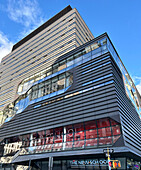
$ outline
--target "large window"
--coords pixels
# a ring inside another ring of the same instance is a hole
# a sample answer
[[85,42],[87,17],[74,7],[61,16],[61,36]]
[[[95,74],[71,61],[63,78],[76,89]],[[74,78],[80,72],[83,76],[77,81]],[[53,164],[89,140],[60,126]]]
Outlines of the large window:
[[82,61],[85,62],[91,59],[93,55],[102,51],[101,47],[105,46],[106,48],[106,39],[102,39],[104,40],[98,41],[85,48],[79,52],[75,54],[72,56],[68,57],[68,58],[61,61],[51,66],[51,67],[44,70],[26,79],[22,81],[18,88],[18,94],[22,94],[26,92],[33,84],[35,82],[39,80],[43,79],[43,78],[55,73],[66,68],[76,64],[78,65],[82,63]]
[[64,89],[73,83],[73,75],[71,73],[67,72],[64,73],[54,77],[51,79],[45,81],[39,84],[35,85],[31,88],[32,90],[30,94],[30,100],[34,100],[35,99],[49,94],[60,90]]
[[32,153],[49,152],[65,150],[72,150],[90,148],[96,147],[111,146],[118,140],[121,135],[121,129],[120,124],[113,120],[109,118],[104,118],[106,119],[101,119],[90,121],[80,123],[76,124],[72,124],[67,126],[50,129],[32,133],[33,134],[29,134],[21,136],[20,135],[20,140],[19,139],[19,137],[15,137],[11,139],[7,139],[7,143],[11,143],[19,141],[22,141],[23,145],[23,146],[26,150],[26,153]]

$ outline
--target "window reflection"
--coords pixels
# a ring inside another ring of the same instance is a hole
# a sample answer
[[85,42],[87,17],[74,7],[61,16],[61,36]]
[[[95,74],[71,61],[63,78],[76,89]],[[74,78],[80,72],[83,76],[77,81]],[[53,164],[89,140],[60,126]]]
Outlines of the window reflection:
[[101,119],[97,121],[98,128],[100,128],[110,126],[110,124],[109,119],[105,118],[106,119]]
[[102,129],[98,129],[99,138],[100,137],[112,136],[111,135],[111,128],[100,128]]
[[112,144],[112,137],[109,137],[105,138],[99,138],[99,145],[108,145]]
[[[18,89],[18,93],[21,94],[24,92],[26,92],[33,84],[35,82],[46,77],[59,71],[74,64],[74,63],[78,63],[83,60],[86,62],[87,60],[85,59],[88,59],[91,55],[91,50],[92,52],[93,50],[95,55],[95,50],[100,47],[101,47],[101,43],[102,42],[98,41],[92,44],[93,45],[88,46],[79,52],[74,55],[69,57],[66,59],[55,64],[51,67],[44,70],[39,73],[36,74],[26,79],[19,85]],[[105,40],[104,42],[106,42]],[[101,49],[100,50],[101,52]]]
[[[104,146],[111,146],[118,140],[121,135],[121,133],[120,124],[113,120],[109,118],[104,118],[106,119],[100,119],[92,121],[85,122],[83,123],[79,123],[62,127],[35,132],[34,133],[21,136],[19,136],[7,139],[6,142],[7,144],[12,143],[19,142],[17,141],[22,142],[23,146],[21,147],[27,148],[25,149],[29,151],[26,153],[35,153],[57,151],[65,150],[80,149],[95,147]],[[109,124],[114,124],[110,126]]]
[[86,139],[97,138],[97,128],[96,130],[92,130],[86,131]]
[[59,90],[61,90],[69,86],[73,83],[73,75],[71,73],[67,72],[65,73],[64,73],[53,78],[43,82],[39,84],[33,86],[32,88],[31,99],[29,100],[33,100],[35,99],[49,94],[55,92]]
[[53,133],[53,129],[49,130],[47,130],[46,133],[46,144],[53,144],[54,137]]
[[96,145],[98,145],[97,142],[97,138],[95,139],[86,140],[86,147],[98,146]]

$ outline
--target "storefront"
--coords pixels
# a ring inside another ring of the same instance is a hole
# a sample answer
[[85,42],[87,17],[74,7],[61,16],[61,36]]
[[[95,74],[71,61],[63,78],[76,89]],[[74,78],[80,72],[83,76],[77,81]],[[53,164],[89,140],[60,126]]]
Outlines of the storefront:
[[[104,157],[98,155],[97,158],[95,154],[95,156],[81,156],[80,158],[78,157],[70,157],[66,158],[66,157],[59,159],[61,158],[52,158],[53,164],[52,163],[52,168],[51,170],[108,170],[108,162],[107,158],[103,156]],[[9,165],[3,164],[0,169],[5,170],[13,170],[14,168],[21,169],[28,169],[30,165],[31,170],[41,170],[39,169],[46,170],[50,170],[49,168],[49,158],[45,158],[47,159],[35,160],[33,160],[28,162],[24,162],[21,164],[14,164]],[[140,170],[141,168],[141,162],[131,159],[127,157],[114,157],[110,159],[112,160],[116,160],[120,161],[120,165],[122,166],[117,168],[117,169],[126,170]]]

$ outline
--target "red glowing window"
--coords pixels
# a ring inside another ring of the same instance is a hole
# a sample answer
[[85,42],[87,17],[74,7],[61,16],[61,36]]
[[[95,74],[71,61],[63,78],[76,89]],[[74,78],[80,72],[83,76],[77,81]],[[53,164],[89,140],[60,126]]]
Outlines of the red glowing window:
[[54,136],[49,136],[51,137],[46,137],[46,144],[53,144],[53,142]]
[[100,137],[112,136],[111,135],[111,128],[110,127],[108,128],[104,128],[98,129],[99,138]]
[[113,135],[117,135],[121,134],[120,127],[118,124],[117,126],[113,126],[112,129]]
[[54,136],[53,135],[53,129],[48,129],[50,130],[46,130],[46,137]]
[[80,124],[74,124],[74,131],[76,132],[80,131],[84,131],[84,127],[83,123],[78,123]]
[[84,131],[80,132],[78,132],[74,134],[74,140],[84,140]]
[[50,144],[52,145],[45,145],[44,150],[46,152],[50,152],[52,150],[52,146],[54,145]]
[[45,131],[41,131],[37,132],[37,138],[41,138],[45,137]]
[[109,137],[105,138],[99,138],[99,145],[107,145],[112,144],[112,137]]
[[75,148],[79,147],[80,148],[84,148],[84,140],[82,141],[75,141],[73,147]]
[[71,134],[66,134],[66,140],[67,142],[72,141],[73,141],[73,133],[69,133]]
[[110,126],[110,123],[108,118],[104,118],[106,119],[101,119],[97,120],[98,129],[99,128],[106,127]]
[[55,135],[62,135],[63,133],[63,127],[58,127],[60,128],[55,128],[55,132],[54,130]]
[[73,146],[73,142],[66,142],[65,145],[65,149],[72,149]]
[[46,144],[45,143],[45,139],[44,138],[40,138],[36,140],[37,142],[37,146],[42,145]]
[[115,143],[120,137],[120,135],[116,136],[113,136],[113,143]]
[[63,141],[63,135],[58,135],[54,137],[54,143],[62,143]]
[[88,130],[90,131],[86,131],[86,139],[97,138],[97,130]]
[[53,144],[52,148],[54,152],[55,151],[58,151],[62,149],[62,143],[57,143]]
[[91,140],[86,140],[86,147],[95,146],[97,146],[97,139],[89,139]]
[[111,124],[112,126],[117,125],[119,125],[119,123],[111,119],[110,118]]
[[72,125],[68,125],[67,127],[66,125],[66,133],[73,133],[73,126]]
[[85,122],[85,130],[96,129],[96,121],[88,121],[90,122]]

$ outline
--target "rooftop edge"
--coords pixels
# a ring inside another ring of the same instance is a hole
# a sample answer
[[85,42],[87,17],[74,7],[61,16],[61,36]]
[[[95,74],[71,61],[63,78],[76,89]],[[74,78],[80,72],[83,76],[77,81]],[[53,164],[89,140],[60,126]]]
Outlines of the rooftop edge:
[[47,21],[32,32],[21,40],[14,45],[13,46],[12,51],[13,51],[23,44],[30,39],[40,32],[53,23],[67,13],[72,10],[72,8],[69,4],[68,6],[54,16]]

